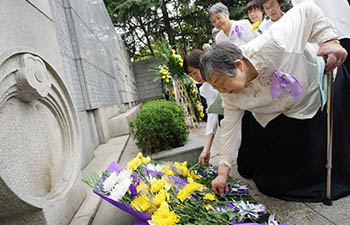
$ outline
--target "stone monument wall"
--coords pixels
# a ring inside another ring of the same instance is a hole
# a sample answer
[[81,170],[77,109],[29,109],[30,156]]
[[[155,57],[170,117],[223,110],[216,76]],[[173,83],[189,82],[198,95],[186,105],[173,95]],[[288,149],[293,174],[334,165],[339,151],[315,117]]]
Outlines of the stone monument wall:
[[0,182],[0,225],[7,225],[35,225],[65,225],[69,223],[85,197],[85,189],[81,181],[81,170],[93,157],[93,151],[99,144],[108,140],[109,136],[105,131],[107,120],[134,105],[138,98],[133,68],[123,44],[110,21],[102,0],[0,0]]
[[133,66],[135,74],[136,80],[137,89],[139,93],[140,98],[139,101],[142,102],[153,99],[159,99],[164,97],[162,91],[161,85],[161,81],[160,80],[154,81],[159,75],[149,71],[149,69],[158,65],[159,65],[159,62],[155,60],[151,59],[146,59],[148,60],[145,60],[133,62]]

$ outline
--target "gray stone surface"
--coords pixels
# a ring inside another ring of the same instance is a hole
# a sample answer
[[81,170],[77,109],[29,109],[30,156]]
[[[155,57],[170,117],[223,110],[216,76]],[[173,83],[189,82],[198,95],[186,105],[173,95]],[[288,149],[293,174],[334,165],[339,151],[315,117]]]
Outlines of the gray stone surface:
[[[129,135],[125,136],[122,136],[115,138],[110,139],[106,144],[103,144],[98,147],[95,152],[96,157],[84,168],[83,173],[83,177],[86,177],[89,173],[94,172],[100,172],[106,169],[112,161],[119,161],[122,154],[129,139]],[[91,188],[84,184],[84,187],[79,191],[84,191],[87,193],[87,197],[75,215],[70,225],[84,225],[91,224],[94,218],[97,211],[100,206],[102,199],[93,193],[91,192]]]
[[137,114],[139,111],[141,107],[141,104],[138,105],[126,111],[125,113],[121,114],[118,115],[112,118],[108,121],[109,131],[111,137],[115,137],[128,134],[130,133],[130,129],[128,123],[130,121],[132,121],[136,119]]
[[85,168],[86,165],[92,160],[94,156],[94,152],[90,150],[92,150],[96,149],[99,145],[100,144],[97,133],[97,129],[93,112],[91,111],[84,111],[78,113],[82,136],[82,153],[81,164],[81,168]]
[[[12,0],[0,0],[0,7],[0,99],[0,176],[0,224],[68,225],[85,197],[81,181],[82,173],[81,169],[93,161],[94,156],[98,157],[99,150],[94,151],[100,143],[108,143],[109,136],[108,120],[126,108],[135,106],[138,96],[132,65],[122,40],[115,30],[104,6],[103,0],[51,0],[47,1],[37,0],[16,1]],[[94,113],[103,108],[108,108],[113,110],[100,110],[100,115]],[[99,131],[104,130],[103,142]],[[111,154],[113,149],[109,149],[105,154]],[[24,52],[29,56],[25,60]]]
[[152,99],[156,99],[163,98],[163,95],[161,86],[161,82],[160,80],[154,81],[155,78],[159,76],[153,72],[150,72],[149,69],[153,67],[158,65],[158,62],[154,60],[148,59],[150,60],[143,60],[141,61],[133,62],[133,66],[135,74],[137,87],[138,93],[139,91],[140,101],[143,102]]
[[184,146],[178,147],[170,150],[164,151],[157,153],[151,155],[151,158],[157,160],[163,160],[176,161],[181,162],[186,160],[186,161],[191,164],[199,162],[198,161],[199,156],[203,148],[203,144],[204,144],[202,135],[205,130],[205,126],[201,125],[199,129],[194,131],[190,133],[188,139],[185,144]]
[[119,107],[115,106],[111,106],[109,107],[105,107],[94,110],[94,114],[96,125],[98,136],[101,144],[103,144],[107,142],[111,137],[110,131],[108,125],[108,121],[112,118],[120,113],[120,111]]
[[[45,60],[35,55],[27,53],[12,56],[0,63],[0,122],[3,126],[0,130],[0,186],[0,201],[2,206],[7,206],[0,208],[0,220],[3,220],[2,224],[25,224],[25,222],[35,221],[39,224],[52,224],[67,223],[83,199],[83,193],[74,191],[80,187],[76,182],[80,170],[81,148],[81,139],[78,118],[68,91],[61,78]],[[68,198],[70,204],[66,204]],[[42,213],[32,213],[38,211]]]

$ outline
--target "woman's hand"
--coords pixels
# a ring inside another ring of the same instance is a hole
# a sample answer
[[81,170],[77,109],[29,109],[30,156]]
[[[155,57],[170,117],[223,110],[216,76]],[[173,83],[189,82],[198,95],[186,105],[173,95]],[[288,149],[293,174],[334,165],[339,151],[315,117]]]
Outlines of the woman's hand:
[[338,42],[331,41],[321,44],[317,55],[318,56],[326,57],[326,63],[325,72],[328,72],[333,70],[344,62],[347,56],[347,52]]
[[210,157],[210,150],[207,149],[203,149],[199,157],[198,162],[204,166],[208,166]]
[[220,164],[219,168],[218,169],[218,175],[212,182],[212,191],[221,195],[229,191],[227,184],[226,186],[227,179],[230,169],[229,167],[224,164]]
[[212,191],[218,194],[222,195],[227,192],[229,190],[226,184],[227,178],[227,176],[223,175],[218,175],[212,182]]

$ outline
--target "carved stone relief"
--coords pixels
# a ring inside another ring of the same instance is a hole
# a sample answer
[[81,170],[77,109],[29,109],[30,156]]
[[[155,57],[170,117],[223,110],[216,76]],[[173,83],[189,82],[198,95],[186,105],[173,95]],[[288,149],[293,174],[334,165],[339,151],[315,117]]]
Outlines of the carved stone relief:
[[61,198],[71,189],[80,168],[81,143],[79,126],[76,112],[66,86],[55,71],[41,57],[27,53],[13,55],[0,64],[0,176],[0,202],[7,207],[0,207],[0,218],[14,217],[17,213],[22,215],[43,209]]

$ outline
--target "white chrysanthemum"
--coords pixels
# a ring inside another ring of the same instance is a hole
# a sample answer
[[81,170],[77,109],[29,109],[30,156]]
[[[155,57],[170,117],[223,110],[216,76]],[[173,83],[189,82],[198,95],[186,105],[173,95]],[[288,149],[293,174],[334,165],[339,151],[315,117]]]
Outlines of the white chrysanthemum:
[[115,185],[111,193],[110,198],[116,201],[120,201],[126,193],[128,191],[129,187],[132,182],[132,180],[130,176],[119,183]]
[[110,175],[103,183],[104,190],[109,191],[111,191],[116,183],[117,183],[117,176],[116,172],[112,172]]
[[162,172],[164,167],[161,165],[160,164],[156,165],[152,164],[148,164],[147,167],[148,170],[150,170],[158,172]]
[[125,169],[121,171],[118,175],[116,179],[116,182],[119,183],[126,179],[131,177],[132,172],[133,171],[129,169]]

